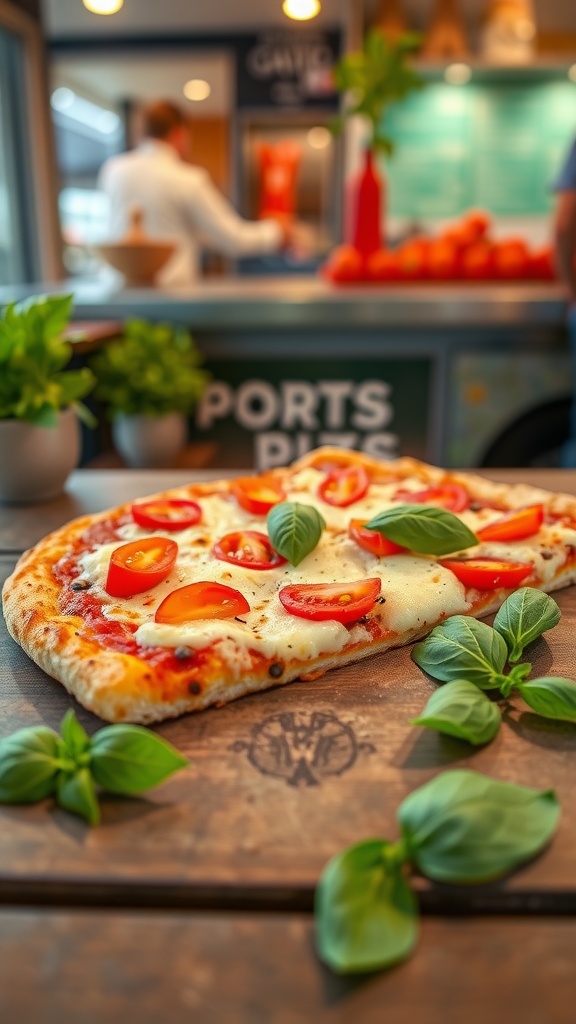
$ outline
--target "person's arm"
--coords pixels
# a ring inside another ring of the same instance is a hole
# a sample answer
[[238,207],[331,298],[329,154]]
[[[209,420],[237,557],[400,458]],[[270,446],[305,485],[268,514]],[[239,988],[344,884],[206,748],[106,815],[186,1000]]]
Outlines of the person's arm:
[[190,176],[190,180],[183,179],[183,205],[191,225],[201,233],[205,240],[226,255],[233,257],[262,254],[278,251],[288,240],[287,231],[280,223],[273,219],[250,221],[243,219],[212,183],[208,174],[195,168],[194,177]]
[[556,262],[561,281],[566,285],[570,303],[576,303],[576,271],[575,267],[576,253],[576,189],[558,192],[554,223],[554,241]]

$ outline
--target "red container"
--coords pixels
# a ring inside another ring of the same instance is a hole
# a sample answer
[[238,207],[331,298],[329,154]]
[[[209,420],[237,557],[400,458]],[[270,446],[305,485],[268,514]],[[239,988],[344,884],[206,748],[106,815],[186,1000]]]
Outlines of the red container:
[[366,149],[364,157],[364,167],[350,183],[347,192],[347,209],[346,213],[347,233],[347,242],[355,247],[365,260],[375,252],[382,248],[382,217],[384,205],[384,188],[382,179],[375,164],[372,150]]

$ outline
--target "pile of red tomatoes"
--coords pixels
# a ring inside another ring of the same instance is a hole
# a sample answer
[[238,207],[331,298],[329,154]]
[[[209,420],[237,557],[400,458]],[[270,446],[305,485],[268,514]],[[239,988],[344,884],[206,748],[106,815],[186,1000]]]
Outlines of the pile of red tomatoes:
[[343,284],[358,282],[388,283],[460,281],[470,282],[535,280],[552,281],[557,278],[551,246],[532,248],[519,236],[495,240],[490,235],[491,220],[483,211],[472,211],[437,236],[424,235],[412,237],[396,248],[378,250],[366,258],[351,245],[343,245],[334,250],[322,270],[322,275],[334,283]]

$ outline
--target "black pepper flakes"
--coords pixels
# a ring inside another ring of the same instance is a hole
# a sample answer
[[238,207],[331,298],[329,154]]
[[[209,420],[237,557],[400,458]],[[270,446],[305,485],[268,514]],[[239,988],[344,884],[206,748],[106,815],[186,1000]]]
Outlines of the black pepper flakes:
[[73,591],[84,591],[90,588],[91,584],[88,580],[82,579],[77,579],[72,582],[70,586]]
[[276,662],[271,664],[268,671],[270,676],[276,679],[281,677],[284,672],[285,667],[283,662]]
[[184,646],[180,646],[174,649],[174,656],[179,660],[185,660],[191,657],[193,652],[189,647]]
[[543,560],[549,560],[553,558],[553,552],[546,550],[544,550],[540,553]]
[[191,695],[199,695],[202,690],[201,684],[197,681],[193,681],[188,684],[188,689]]

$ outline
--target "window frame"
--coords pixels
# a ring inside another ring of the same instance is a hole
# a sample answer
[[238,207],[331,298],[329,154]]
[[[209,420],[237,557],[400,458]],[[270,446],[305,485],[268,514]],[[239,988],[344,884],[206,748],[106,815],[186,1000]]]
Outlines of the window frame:
[[18,160],[23,160],[27,166],[23,169],[22,187],[27,208],[25,212],[25,261],[36,281],[57,281],[63,277],[60,234],[57,206],[57,181],[50,113],[45,45],[40,24],[24,11],[0,0],[0,28],[17,36],[22,44],[24,57],[24,94],[21,105],[23,129],[18,140]]

